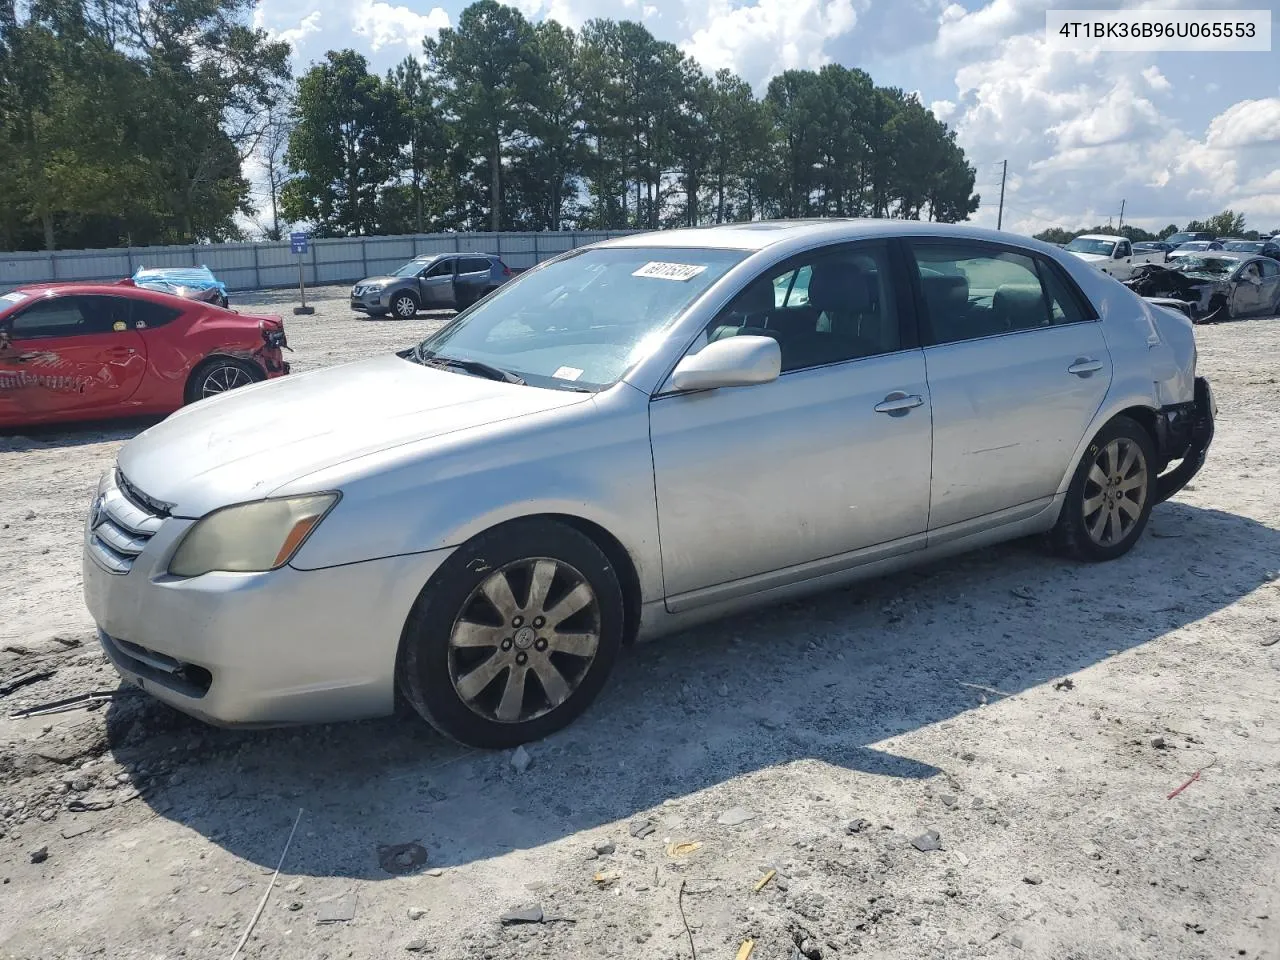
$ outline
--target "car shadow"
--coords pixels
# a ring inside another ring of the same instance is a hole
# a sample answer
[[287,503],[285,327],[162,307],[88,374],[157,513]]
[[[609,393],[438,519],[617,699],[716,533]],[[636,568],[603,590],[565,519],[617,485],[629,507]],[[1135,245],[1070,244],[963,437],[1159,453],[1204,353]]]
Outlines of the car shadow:
[[0,453],[55,448],[74,447],[101,443],[126,441],[163,420],[163,416],[145,416],[110,420],[15,428],[11,427],[0,427]]
[[[1046,553],[1037,541],[1023,541],[720,622],[637,647],[621,660],[599,703],[564,732],[527,748],[533,764],[521,774],[508,753],[469,751],[439,737],[413,715],[344,725],[253,732],[214,730],[138,694],[113,702],[107,719],[114,752],[151,808],[257,865],[272,867],[300,807],[305,813],[288,855],[291,874],[387,879],[377,855],[383,845],[416,842],[428,849],[431,868],[466,864],[634,818],[653,808],[762,768],[815,762],[875,776],[920,780],[945,774],[945,769],[893,751],[884,741],[1064,677],[1199,620],[1245,596],[1270,579],[1266,564],[1280,554],[1280,533],[1246,518],[1174,502],[1158,508],[1145,538],[1129,556],[1107,565],[1070,564]],[[967,745],[957,742],[955,767]]]

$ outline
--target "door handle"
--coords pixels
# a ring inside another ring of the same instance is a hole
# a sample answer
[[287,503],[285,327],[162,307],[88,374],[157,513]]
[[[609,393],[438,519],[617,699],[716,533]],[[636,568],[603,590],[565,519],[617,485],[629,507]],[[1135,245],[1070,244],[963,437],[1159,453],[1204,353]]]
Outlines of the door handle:
[[887,395],[883,401],[877,404],[873,408],[875,412],[888,414],[892,416],[899,416],[904,415],[914,408],[920,406],[925,402],[920,395],[910,395],[900,391],[896,391]]
[[1067,368],[1069,373],[1073,374],[1080,377],[1087,377],[1103,369],[1104,365],[1101,361],[1094,360],[1090,358],[1081,357],[1076,359],[1074,363]]

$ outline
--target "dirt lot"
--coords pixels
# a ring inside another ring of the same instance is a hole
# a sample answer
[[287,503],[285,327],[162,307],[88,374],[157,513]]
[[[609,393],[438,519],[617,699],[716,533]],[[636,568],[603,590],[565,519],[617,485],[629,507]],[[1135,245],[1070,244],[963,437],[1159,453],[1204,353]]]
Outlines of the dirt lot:
[[[839,958],[1280,958],[1280,319],[1200,328],[1201,368],[1213,380],[1222,411],[1208,467],[1176,500],[1157,509],[1146,539],[1123,561],[1091,568],[1057,561],[1032,542],[1008,545],[939,566],[700,629],[631,651],[598,706],[568,731],[533,747],[523,774],[506,754],[466,753],[410,718],[302,730],[231,732],[209,729],[126,689],[102,708],[12,720],[13,710],[118,685],[97,649],[79,594],[80,529],[91,486],[138,423],[0,438],[0,683],[34,669],[53,675],[0,697],[0,957],[229,957],[252,919],[295,826],[281,872],[242,955],[255,957],[616,958],[732,958],[752,938],[756,960]],[[286,319],[297,370],[406,346],[437,323],[355,320],[335,289],[315,291],[316,317]],[[420,843],[428,862],[401,875],[382,869],[380,847]],[[543,923],[502,925],[505,911],[537,904]],[[288,312],[289,295],[263,295],[240,305]],[[911,842],[932,828],[942,849],[921,851]]]

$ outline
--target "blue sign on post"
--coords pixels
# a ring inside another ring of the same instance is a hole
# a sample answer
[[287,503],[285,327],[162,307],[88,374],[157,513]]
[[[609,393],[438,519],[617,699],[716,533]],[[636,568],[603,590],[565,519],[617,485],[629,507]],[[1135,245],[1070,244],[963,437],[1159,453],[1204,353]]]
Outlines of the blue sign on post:
[[291,253],[299,256],[298,264],[299,270],[299,289],[301,305],[293,310],[295,315],[310,315],[315,313],[314,308],[306,306],[305,293],[304,272],[302,256],[308,253],[309,234],[302,232],[294,232],[290,234]]

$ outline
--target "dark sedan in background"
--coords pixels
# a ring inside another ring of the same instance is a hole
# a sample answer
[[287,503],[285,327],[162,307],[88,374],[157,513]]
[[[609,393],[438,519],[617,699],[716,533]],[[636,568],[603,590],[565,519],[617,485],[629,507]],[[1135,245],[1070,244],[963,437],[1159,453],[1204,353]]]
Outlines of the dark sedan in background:
[[1225,240],[1223,244],[1223,250],[1227,252],[1240,253],[1272,258],[1280,262],[1280,240],[1261,240],[1257,241],[1241,240]]
[[401,319],[411,318],[421,309],[463,309],[503,284],[513,276],[511,269],[496,255],[479,253],[433,255],[416,257],[388,276],[365,278],[353,286],[350,302],[351,308],[377,317],[390,313]]

